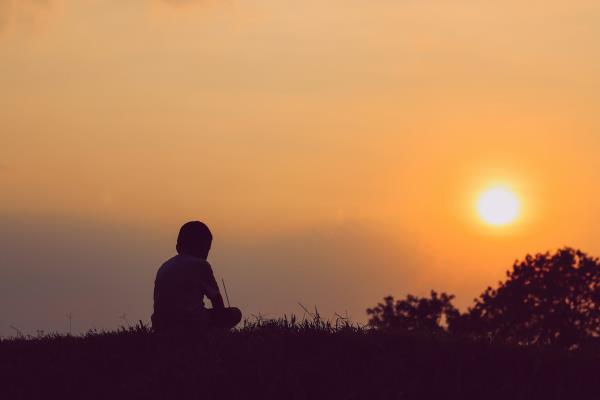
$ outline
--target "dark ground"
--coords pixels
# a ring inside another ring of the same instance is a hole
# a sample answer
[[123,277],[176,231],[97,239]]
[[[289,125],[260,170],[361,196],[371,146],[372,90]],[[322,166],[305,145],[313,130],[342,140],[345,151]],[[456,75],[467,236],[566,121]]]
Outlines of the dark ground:
[[598,348],[572,352],[549,349],[525,349],[486,343],[478,343],[465,339],[414,334],[389,334],[343,325],[338,328],[318,321],[292,324],[286,321],[267,322],[248,325],[237,332],[200,338],[159,338],[141,326],[111,333],[91,333],[83,337],[49,336],[38,338],[5,339],[0,342],[0,399],[293,399],[585,399],[600,399],[600,352]]

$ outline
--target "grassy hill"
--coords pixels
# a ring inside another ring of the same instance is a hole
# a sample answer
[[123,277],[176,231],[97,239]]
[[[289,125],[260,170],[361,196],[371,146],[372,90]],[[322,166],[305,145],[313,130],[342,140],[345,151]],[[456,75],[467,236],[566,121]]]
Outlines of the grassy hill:
[[598,375],[600,366],[600,351],[589,349],[571,353],[552,349],[524,349],[449,337],[432,337],[427,335],[377,332],[343,323],[336,326],[319,320],[307,321],[280,320],[252,323],[232,333],[191,338],[156,336],[142,325],[117,332],[91,332],[81,337],[63,336],[47,336],[36,338],[13,338],[0,341],[0,398],[5,399],[218,399],[549,399],[571,399],[600,398]]

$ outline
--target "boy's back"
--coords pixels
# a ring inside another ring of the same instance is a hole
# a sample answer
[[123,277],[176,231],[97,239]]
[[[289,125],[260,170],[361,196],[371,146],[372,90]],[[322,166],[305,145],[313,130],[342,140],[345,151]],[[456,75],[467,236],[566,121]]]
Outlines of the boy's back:
[[204,295],[212,299],[220,292],[211,267],[207,261],[197,257],[179,254],[166,261],[157,272],[154,291],[154,314],[158,319],[173,318],[186,318],[204,310]]

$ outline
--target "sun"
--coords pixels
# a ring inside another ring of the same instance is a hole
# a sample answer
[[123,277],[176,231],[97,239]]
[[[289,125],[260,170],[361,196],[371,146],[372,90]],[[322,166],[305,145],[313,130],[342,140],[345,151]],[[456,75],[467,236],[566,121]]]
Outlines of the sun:
[[511,191],[504,187],[494,187],[483,192],[479,198],[477,204],[477,210],[480,218],[488,224],[496,226],[503,226],[514,222],[519,215],[520,209],[519,201],[516,195]]

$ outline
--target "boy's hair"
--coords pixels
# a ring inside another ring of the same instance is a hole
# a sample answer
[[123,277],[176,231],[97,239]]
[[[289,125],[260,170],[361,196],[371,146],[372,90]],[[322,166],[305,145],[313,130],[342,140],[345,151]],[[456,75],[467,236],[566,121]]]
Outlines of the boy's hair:
[[181,228],[177,240],[177,251],[180,253],[207,253],[211,245],[213,237],[208,227],[203,223],[199,221],[191,221],[186,223]]

